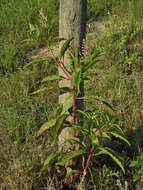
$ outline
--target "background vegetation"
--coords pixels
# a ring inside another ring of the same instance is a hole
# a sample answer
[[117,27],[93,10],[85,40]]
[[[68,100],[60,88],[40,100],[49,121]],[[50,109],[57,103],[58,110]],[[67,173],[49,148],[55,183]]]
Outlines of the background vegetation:
[[[49,169],[42,170],[43,166],[43,162],[47,154],[51,149],[50,145],[45,142],[44,138],[36,139],[35,133],[40,126],[49,118],[55,114],[54,107],[56,106],[58,93],[54,92],[37,96],[31,96],[31,92],[37,89],[41,84],[41,79],[48,75],[56,72],[54,66],[52,58],[39,59],[38,51],[46,48],[49,43],[56,47],[58,40],[58,0],[10,0],[0,0],[0,100],[0,187],[2,190],[7,189],[17,190],[56,189],[63,189],[62,177],[56,174],[52,177],[49,173]],[[128,136],[132,146],[129,148],[119,142],[117,147],[113,147],[125,158],[125,164],[126,173],[124,174],[109,161],[96,160],[100,167],[93,168],[92,175],[92,179],[87,177],[84,189],[89,189],[106,190],[110,189],[129,190],[141,190],[143,187],[143,170],[142,166],[143,160],[143,153],[142,149],[143,145],[142,135],[143,119],[143,30],[143,0],[88,0],[88,32],[87,36],[88,42],[88,48],[101,53],[102,57],[101,61],[95,64],[95,67],[90,71],[91,79],[86,85],[86,93],[92,95],[98,95],[104,97],[113,107],[119,124],[125,131]],[[87,104],[87,108],[95,105]],[[35,64],[30,65],[31,59]],[[47,85],[54,85],[50,81]],[[34,60],[33,56],[36,56],[36,60]]]

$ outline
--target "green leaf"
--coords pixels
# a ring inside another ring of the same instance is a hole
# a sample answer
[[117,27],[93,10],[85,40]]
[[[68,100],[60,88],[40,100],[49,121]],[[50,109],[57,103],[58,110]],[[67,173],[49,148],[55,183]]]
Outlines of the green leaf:
[[117,132],[123,135],[124,135],[124,132],[120,126],[112,122],[115,122],[111,120],[110,125],[111,123],[110,130],[116,132]]
[[68,115],[69,114],[64,114],[62,115],[58,118],[57,118],[55,126],[51,129],[52,142],[55,143],[55,141],[56,141],[58,137],[59,131],[61,128],[62,126],[63,128],[63,124]]
[[83,97],[85,100],[89,100],[90,101],[94,99],[95,100],[101,102],[111,109],[112,111],[113,109],[113,108],[103,97],[97,96],[87,96]]
[[65,139],[71,143],[75,142],[75,143],[79,144],[82,148],[82,149],[86,150],[86,148],[87,148],[85,143],[79,138],[75,137],[69,137]]
[[37,95],[43,93],[56,92],[59,90],[59,87],[54,86],[56,87],[51,87],[47,88],[49,87],[44,87],[31,93],[31,95]]
[[78,131],[84,135],[87,135],[87,137],[90,133],[89,129],[86,128],[88,127],[85,127],[77,125],[72,125],[72,128]]
[[44,123],[37,132],[36,137],[37,137],[41,136],[44,132],[52,127],[56,124],[56,119],[53,119],[49,120],[49,121]]
[[66,177],[74,176],[72,175],[78,173],[78,170],[73,170],[72,168],[68,167],[66,167]]
[[138,166],[139,165],[138,161],[132,160],[134,161],[131,161],[130,167],[134,168]]
[[62,160],[60,160],[55,164],[58,165],[63,166],[68,162],[74,158],[78,156],[82,155],[86,153],[84,150],[75,150],[65,153],[61,159]]
[[110,132],[110,134],[119,139],[123,141],[129,145],[130,147],[130,144],[128,140],[127,141],[126,137],[120,134],[114,132]]
[[116,152],[111,149],[107,147],[103,147],[105,148],[99,148],[100,151],[95,155],[97,156],[101,155],[105,154],[103,155],[108,155],[121,169],[123,172],[124,174],[125,172],[123,165],[120,160],[119,157]]
[[61,76],[57,75],[50,75],[52,76],[48,76],[43,79],[42,82],[52,81],[61,80],[63,78]]
[[126,143],[130,146],[131,145],[129,141],[127,139],[123,131],[117,124],[112,124],[112,122],[110,127],[109,125],[110,129],[109,127],[109,132],[106,132],[110,135],[111,133],[111,135],[116,137],[117,138],[118,138]]
[[33,24],[29,23],[29,28],[31,34],[35,29],[35,26]]
[[66,52],[70,46],[70,42],[74,39],[73,38],[69,38],[71,39],[66,40],[63,45],[60,52],[60,57],[63,58]]
[[66,98],[66,99],[62,105],[63,107],[61,115],[69,111],[69,110],[72,106],[73,102],[73,97],[71,94],[70,96]]
[[26,68],[36,65],[43,63],[43,61],[46,61],[46,59],[45,59],[37,58],[39,59],[35,59],[31,61],[24,66],[24,68]]
[[24,43],[35,43],[37,41],[32,38],[28,38],[21,41]]
[[47,167],[52,164],[59,155],[60,154],[59,151],[55,151],[53,152],[48,156],[44,162],[44,167]]
[[96,64],[102,60],[100,59],[95,59],[93,56],[91,59],[90,57],[90,61],[89,59],[84,68],[84,72],[87,72],[88,69],[91,69],[94,64]]
[[60,94],[63,94],[68,92],[71,93],[72,92],[72,88],[66,87],[60,87],[59,92],[60,90]]
[[103,131],[102,136],[104,138],[111,139],[110,134],[108,136],[108,133]]
[[90,135],[91,142],[92,144],[95,148],[99,145],[99,141],[97,135],[96,134],[92,132]]
[[141,175],[134,174],[133,179],[134,182],[138,182],[141,178]]
[[49,88],[45,87],[40,89],[39,89],[31,93],[31,95],[35,95],[47,92],[49,91]]
[[34,33],[36,38],[38,38],[40,35],[40,30],[38,26],[39,25],[35,25],[35,29]]
[[76,91],[77,95],[78,94],[80,93],[80,89],[81,77],[81,69],[76,69],[78,70],[75,70],[73,74],[74,78],[74,84]]
[[75,56],[74,54],[69,52],[69,56],[71,64],[71,68],[72,72],[76,70],[79,66],[81,66],[80,62],[81,64],[81,58],[80,60],[79,56]]
[[79,114],[80,113],[84,118],[89,119],[90,119],[89,114],[88,116],[87,112],[81,110],[77,110]]

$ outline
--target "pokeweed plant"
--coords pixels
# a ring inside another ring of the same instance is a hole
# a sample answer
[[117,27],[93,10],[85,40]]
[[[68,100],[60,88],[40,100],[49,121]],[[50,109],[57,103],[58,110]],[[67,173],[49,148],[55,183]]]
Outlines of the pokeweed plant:
[[[33,95],[54,90],[55,88],[59,90],[59,92],[69,92],[69,96],[61,106],[57,117],[50,120],[43,124],[37,132],[37,137],[42,136],[46,131],[50,135],[51,143],[54,145],[58,140],[58,138],[62,131],[65,127],[74,130],[77,135],[69,137],[67,137],[67,141],[72,144],[76,144],[78,146],[71,146],[72,148],[66,152],[57,149],[50,153],[44,163],[44,167],[47,167],[53,164],[56,168],[61,167],[65,167],[66,171],[66,177],[77,175],[81,177],[81,185],[86,175],[92,164],[94,159],[102,155],[108,156],[120,167],[123,172],[125,172],[122,162],[122,158],[112,149],[105,145],[106,140],[111,140],[112,137],[115,137],[128,144],[130,144],[127,139],[123,131],[117,123],[115,118],[109,114],[102,110],[97,107],[93,110],[79,110],[75,102],[82,98],[85,101],[91,101],[92,103],[98,101],[105,105],[112,110],[112,106],[101,97],[96,96],[84,97],[79,96],[80,92],[80,88],[81,82],[89,79],[90,77],[89,71],[96,62],[101,60],[102,55],[92,50],[87,54],[84,49],[83,55],[75,56],[73,52],[71,47],[71,43],[73,39],[68,39],[70,40],[66,40],[61,49],[60,55],[60,59],[57,61],[55,58],[55,64],[65,73],[65,77],[57,75],[48,76],[42,80],[43,84],[49,81],[59,81],[64,79],[72,81],[72,88],[49,87],[51,88],[45,87],[40,89],[32,93]],[[78,168],[74,168],[67,163],[78,157],[82,160],[82,165],[79,171],[74,171]],[[70,66],[71,67],[67,68],[62,61],[62,59],[67,51],[70,57]],[[67,119],[71,115],[74,117],[73,122],[68,122]],[[77,117],[79,117],[82,122],[77,122]]]

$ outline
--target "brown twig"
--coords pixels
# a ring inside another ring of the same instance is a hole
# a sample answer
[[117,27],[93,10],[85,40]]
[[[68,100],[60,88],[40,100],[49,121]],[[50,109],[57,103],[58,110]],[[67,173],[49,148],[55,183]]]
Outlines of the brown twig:
[[49,47],[50,50],[56,65],[62,69],[62,70],[68,78],[68,81],[70,79],[71,75],[71,74],[65,66],[63,62],[59,60],[57,62],[57,60],[54,55],[53,50]]
[[89,167],[93,156],[93,152],[94,148],[92,147],[89,151],[87,160],[83,169],[82,175],[80,183],[82,185],[83,182],[87,173],[87,171]]

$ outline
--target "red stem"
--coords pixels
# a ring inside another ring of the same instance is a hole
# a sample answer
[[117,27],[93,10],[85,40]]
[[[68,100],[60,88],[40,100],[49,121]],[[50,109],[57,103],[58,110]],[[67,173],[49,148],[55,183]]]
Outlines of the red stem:
[[67,77],[70,78],[71,74],[67,69],[62,61],[57,61],[51,48],[49,46],[49,48],[51,52],[56,65],[60,67]]
[[84,168],[83,169],[81,181],[81,185],[82,183],[83,182],[86,175],[86,173],[89,167],[93,156],[93,152],[94,148],[92,146],[91,149],[89,151],[87,160]]

